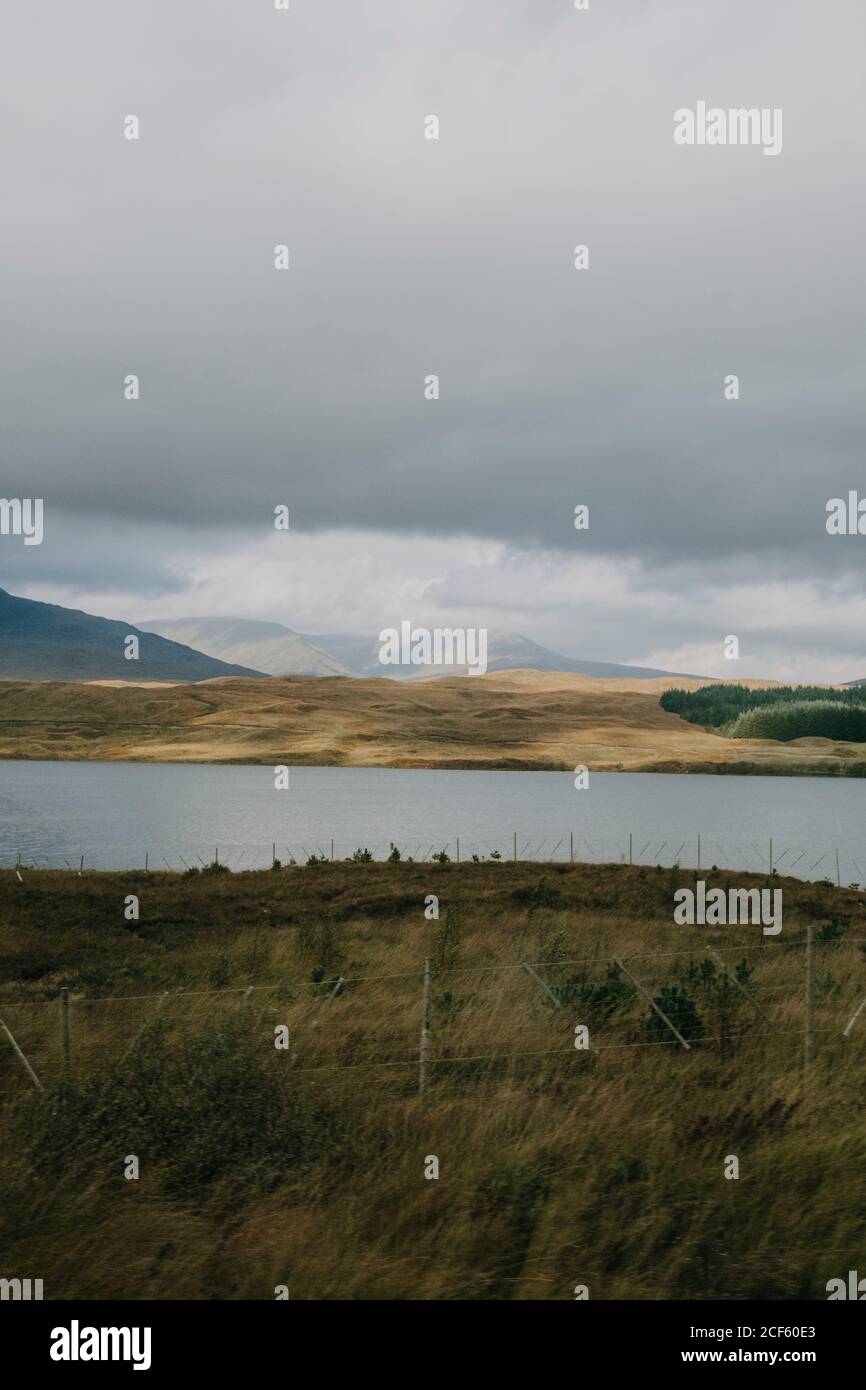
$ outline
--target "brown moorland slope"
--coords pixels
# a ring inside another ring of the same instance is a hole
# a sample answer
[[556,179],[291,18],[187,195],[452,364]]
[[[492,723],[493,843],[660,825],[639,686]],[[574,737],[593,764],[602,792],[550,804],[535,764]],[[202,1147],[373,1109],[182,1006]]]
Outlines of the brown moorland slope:
[[362,766],[564,770],[582,763],[595,770],[845,774],[865,758],[858,745],[813,738],[785,742],[726,739],[660,709],[660,692],[671,687],[697,688],[707,682],[673,678],[613,679],[530,671],[512,671],[476,677],[435,678],[411,683],[377,679],[291,677],[248,680],[238,678],[172,685],[101,683],[0,683],[0,758],[168,762],[275,763]]

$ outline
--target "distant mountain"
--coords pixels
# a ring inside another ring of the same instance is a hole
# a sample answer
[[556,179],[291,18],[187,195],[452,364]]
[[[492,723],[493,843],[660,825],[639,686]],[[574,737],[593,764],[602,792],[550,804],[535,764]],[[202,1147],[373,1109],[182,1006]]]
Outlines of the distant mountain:
[[[269,675],[345,676],[415,680],[432,676],[465,674],[465,667],[383,665],[379,660],[378,636],[353,633],[302,634],[278,623],[226,617],[154,620],[140,624],[141,629],[184,643],[223,661],[241,662]],[[517,634],[488,632],[487,670],[492,671],[524,669],[605,677],[648,678],[673,674],[660,669],[567,658]]]
[[300,634],[305,642],[320,650],[338,662],[352,675],[369,677],[384,676],[401,679],[406,673],[399,667],[387,668],[378,661],[379,642],[375,636],[355,634],[324,634],[320,635]]
[[[358,634],[301,634],[279,623],[227,617],[152,620],[135,626],[13,596],[0,589],[0,679],[119,679],[196,681],[222,676],[347,676],[407,680],[466,673],[463,667],[383,665],[380,661],[378,636]],[[647,678],[676,674],[661,669],[568,658],[518,634],[492,632],[488,632],[487,671],[522,669],[616,678]],[[141,660],[132,663],[123,656],[125,636],[138,635]]]
[[[198,681],[227,676],[260,676],[263,672],[243,665],[229,664],[183,645],[125,623],[90,615],[80,611],[14,596],[0,588],[0,680],[80,680]],[[129,660],[124,655],[125,639],[131,635],[139,638],[139,660]]]
[[[242,663],[270,675],[346,676],[416,680],[432,676],[465,674],[465,667],[383,665],[379,660],[379,636],[354,633],[303,634],[278,623],[226,617],[154,620],[140,624],[141,629],[184,643],[219,660]],[[492,671],[523,669],[581,674],[600,677],[645,678],[675,674],[661,669],[568,658],[518,634],[488,632],[487,670]]]
[[260,621],[230,618],[188,618],[150,621],[140,625],[143,630],[183,643],[222,661],[237,662],[255,667],[256,671],[272,675],[346,676],[353,674],[340,660],[322,650],[282,624]]
[[[517,634],[488,632],[487,671],[519,669],[573,673],[599,677],[646,678],[676,674],[660,669],[568,658],[543,647],[531,640]],[[399,679],[417,679],[435,675],[461,674],[463,668],[400,666],[385,666],[378,659],[379,647],[378,638],[346,634],[301,634],[304,640],[345,665],[353,674],[371,677],[384,676]]]

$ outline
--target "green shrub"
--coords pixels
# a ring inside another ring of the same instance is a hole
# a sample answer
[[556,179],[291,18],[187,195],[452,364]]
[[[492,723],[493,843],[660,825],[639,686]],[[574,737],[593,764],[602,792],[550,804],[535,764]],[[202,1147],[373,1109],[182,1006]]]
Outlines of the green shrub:
[[551,987],[551,992],[562,1007],[577,1006],[587,1015],[584,1021],[598,1025],[608,1021],[617,1008],[631,1001],[636,992],[635,988],[623,975],[618,965],[609,965],[605,980],[593,982],[579,976],[572,976],[560,985]]
[[827,922],[820,927],[815,936],[815,940],[819,943],[827,945],[839,945],[844,935],[845,927],[842,918],[833,914]]
[[[654,1002],[688,1043],[699,1042],[705,1033],[703,1022],[694,1002],[688,994],[675,985],[664,986]],[[661,1043],[669,1043],[676,1046],[681,1046],[665,1022],[654,1009],[645,1020],[644,1028],[649,1040]]]
[[59,1176],[67,1171],[71,1154],[84,1161],[100,1160],[105,1171],[120,1172],[118,1154],[144,1154],[163,1192],[185,1200],[222,1180],[244,1195],[276,1187],[291,1169],[308,1165],[342,1142],[343,1126],[337,1113],[314,1099],[300,1079],[241,1015],[203,1033],[169,1041],[164,1023],[152,1025],[129,1058],[108,1075],[81,1083],[63,1083],[31,1098],[16,1117],[16,1138],[38,1171]]

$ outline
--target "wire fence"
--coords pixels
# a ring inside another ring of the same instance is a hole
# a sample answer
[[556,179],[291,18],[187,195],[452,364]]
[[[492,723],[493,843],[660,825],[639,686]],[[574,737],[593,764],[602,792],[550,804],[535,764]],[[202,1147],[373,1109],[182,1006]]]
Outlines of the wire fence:
[[[622,1061],[666,1049],[688,1065],[712,1055],[748,1063],[753,1084],[787,1073],[807,1079],[818,1064],[861,1078],[866,1060],[866,937],[823,940],[808,927],[804,939],[721,947],[708,953],[716,962],[707,976],[707,949],[637,953],[622,957],[581,956],[376,974],[334,974],[330,979],[290,979],[217,988],[89,996],[61,991],[60,997],[44,1001],[0,996],[0,1085],[5,1093],[45,1087],[69,1077],[81,1080],[123,1075],[123,1065],[154,1029],[161,1029],[172,1046],[181,1046],[185,1035],[218,1029],[232,1019],[274,1059],[276,1031],[286,1029],[288,1063],[299,1072],[350,1075],[361,1071],[391,1075],[400,1095],[436,1087],[442,1077],[497,1075],[512,1067],[565,1068],[611,1066],[610,1077],[646,1085],[646,1078],[622,1069]],[[692,1015],[676,1002],[676,988],[696,999],[706,1025],[695,1031]],[[591,1002],[612,981],[617,1007],[601,1017]],[[576,1034],[586,1024],[586,1046]]]
[[866,885],[866,848],[824,844],[803,845],[772,837],[731,839],[702,835],[649,835],[626,832],[606,837],[568,829],[559,836],[533,837],[517,832],[489,839],[464,838],[456,835],[382,841],[360,836],[352,840],[324,837],[254,844],[228,843],[212,845],[194,841],[182,846],[98,848],[81,846],[72,851],[18,850],[0,855],[0,867],[23,869],[130,870],[186,872],[216,863],[233,872],[269,869],[276,860],[282,866],[360,859],[411,862],[504,862],[618,864],[706,869],[715,868],[755,873],[772,873],[856,888]]

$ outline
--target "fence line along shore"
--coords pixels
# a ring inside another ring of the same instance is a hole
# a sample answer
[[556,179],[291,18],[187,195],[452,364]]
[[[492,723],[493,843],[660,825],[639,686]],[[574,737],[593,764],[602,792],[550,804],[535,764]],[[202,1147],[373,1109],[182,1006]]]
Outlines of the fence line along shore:
[[78,847],[73,853],[18,850],[0,855],[0,867],[22,870],[118,871],[181,872],[217,865],[232,872],[304,866],[333,861],[490,862],[576,863],[674,867],[700,871],[714,868],[827,880],[839,886],[866,887],[866,843],[857,857],[839,845],[787,844],[769,836],[762,844],[746,838],[736,841],[701,834],[644,837],[629,831],[610,838],[589,837],[580,830],[570,830],[558,837],[526,837],[518,832],[491,840],[448,836],[410,840],[335,839],[331,837],[284,843],[276,840],[251,844],[230,843],[210,846],[198,841],[182,846],[143,847],[133,853],[124,849],[95,851]]

